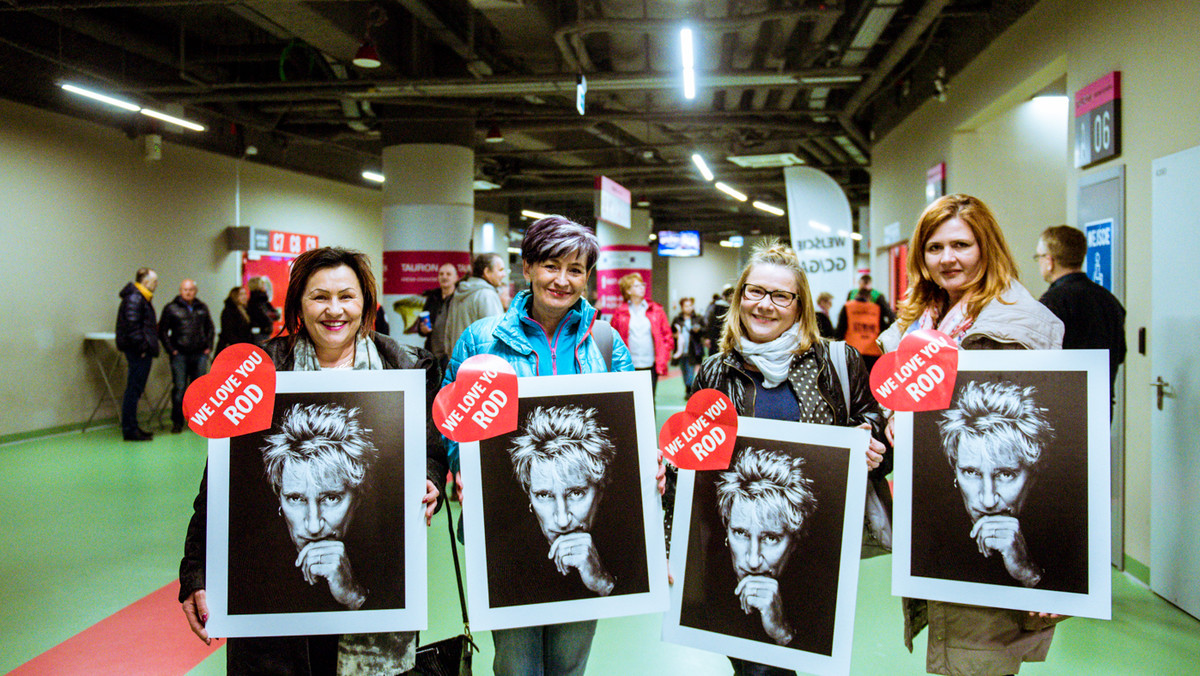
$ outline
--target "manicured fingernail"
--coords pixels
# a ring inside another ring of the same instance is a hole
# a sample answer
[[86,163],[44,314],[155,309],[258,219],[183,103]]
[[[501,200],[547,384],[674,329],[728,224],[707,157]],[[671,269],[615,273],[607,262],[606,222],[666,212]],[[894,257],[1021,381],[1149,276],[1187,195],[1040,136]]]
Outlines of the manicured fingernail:
[[206,623],[208,618],[208,614],[202,614],[200,618],[203,623]]

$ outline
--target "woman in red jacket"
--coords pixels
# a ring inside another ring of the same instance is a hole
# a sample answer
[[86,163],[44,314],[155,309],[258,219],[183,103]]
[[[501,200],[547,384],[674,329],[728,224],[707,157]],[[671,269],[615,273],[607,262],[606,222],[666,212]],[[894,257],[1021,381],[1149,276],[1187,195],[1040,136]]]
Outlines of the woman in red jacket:
[[635,370],[649,370],[652,378],[652,391],[656,391],[658,377],[667,373],[674,343],[670,322],[662,306],[646,298],[646,284],[639,273],[629,273],[618,281],[625,302],[616,308],[612,324],[628,347]]

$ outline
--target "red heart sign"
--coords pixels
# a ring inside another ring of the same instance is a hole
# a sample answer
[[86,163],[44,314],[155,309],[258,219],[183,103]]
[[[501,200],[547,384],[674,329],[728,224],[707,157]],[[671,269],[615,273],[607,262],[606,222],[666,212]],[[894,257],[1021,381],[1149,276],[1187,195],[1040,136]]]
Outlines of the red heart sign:
[[950,403],[957,375],[958,345],[945,334],[930,330],[918,330],[904,337],[896,351],[884,355],[878,359],[870,375],[870,385],[876,399],[885,407],[898,411],[929,411],[946,409]]
[[447,438],[461,443],[490,438],[517,429],[517,377],[512,366],[500,357],[493,355],[477,355],[464,361],[458,369],[455,381],[441,389],[435,398],[432,409],[435,424]]
[[660,431],[659,444],[665,457],[678,467],[685,469],[708,470],[721,470],[728,469],[737,432],[737,414],[730,399],[720,391],[713,389],[703,389],[692,395],[688,400],[684,411],[672,415]]
[[268,428],[271,424],[276,386],[276,373],[274,365],[263,350],[251,344],[241,343],[226,347],[216,358],[209,373],[195,380],[186,390],[183,401],[183,412],[191,429],[201,436],[212,439],[238,436]]

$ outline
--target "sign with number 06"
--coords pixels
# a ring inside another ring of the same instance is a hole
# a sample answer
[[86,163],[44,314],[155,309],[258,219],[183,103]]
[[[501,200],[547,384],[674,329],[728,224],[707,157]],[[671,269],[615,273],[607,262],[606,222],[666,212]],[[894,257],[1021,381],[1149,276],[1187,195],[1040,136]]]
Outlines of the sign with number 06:
[[1075,99],[1075,166],[1079,168],[1088,167],[1120,155],[1120,71],[1113,71],[1076,92]]

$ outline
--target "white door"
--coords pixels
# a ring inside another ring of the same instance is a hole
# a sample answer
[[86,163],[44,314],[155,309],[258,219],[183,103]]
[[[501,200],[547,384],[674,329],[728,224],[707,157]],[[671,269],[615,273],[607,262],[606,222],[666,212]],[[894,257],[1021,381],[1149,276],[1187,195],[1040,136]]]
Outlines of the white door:
[[[1193,297],[1200,288],[1200,146],[1152,162],[1152,320],[1149,341],[1153,380],[1161,395],[1152,411],[1151,496],[1151,589],[1192,615],[1200,618],[1200,450],[1197,431],[1200,408],[1200,306]],[[1140,386],[1130,381],[1128,387]]]

